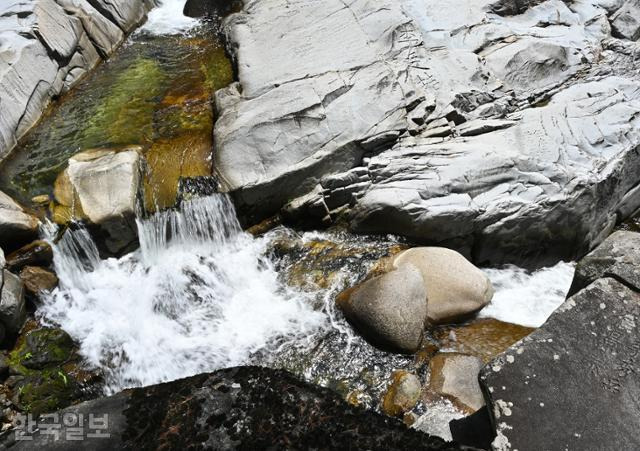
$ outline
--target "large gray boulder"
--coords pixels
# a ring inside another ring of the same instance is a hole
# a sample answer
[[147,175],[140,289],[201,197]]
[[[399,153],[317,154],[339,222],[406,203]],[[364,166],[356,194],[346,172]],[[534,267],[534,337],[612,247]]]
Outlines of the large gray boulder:
[[483,368],[480,379],[498,435],[494,443],[495,450],[636,449],[640,446],[640,408],[637,401],[640,397],[640,381],[637,376],[639,370],[637,357],[639,352],[640,288],[637,278],[629,277],[631,268],[638,259],[638,238],[628,233],[616,233],[578,265],[575,287],[580,290],[565,302],[542,327]]
[[29,241],[35,239],[38,235],[39,221],[33,216],[29,214],[17,203],[11,198],[0,190],[0,246],[8,251],[14,250]]
[[138,146],[118,150],[106,149],[94,149],[81,152],[69,159],[68,166],[59,176],[55,185],[56,200],[62,205],[70,209],[73,217],[80,220],[85,220],[91,225],[99,226],[99,230],[105,234],[105,245],[110,253],[117,254],[130,247],[137,237],[137,230],[135,219],[142,187],[141,182],[144,162]]
[[639,48],[632,41],[612,39],[610,17],[623,2],[502,1],[394,0],[344,2],[337,0],[284,3],[274,0],[248,0],[242,13],[232,15],[225,25],[230,47],[238,66],[239,83],[217,93],[219,117],[215,130],[217,170],[224,190],[232,192],[240,212],[248,222],[274,212],[297,196],[304,200],[286,211],[289,218],[317,216],[316,221],[346,220],[355,231],[370,233],[398,233],[426,243],[456,248],[477,262],[568,258],[583,254],[603,240],[618,222],[640,207],[640,193],[635,182],[640,172],[639,146],[640,88],[634,56]]
[[68,90],[103,58],[107,57],[130,31],[146,19],[146,12],[154,6],[156,0],[31,0],[27,1],[5,0],[0,5],[0,31],[2,29],[0,51],[0,161],[6,156],[16,143],[39,118],[50,100]]
[[463,320],[480,310],[491,301],[494,291],[490,280],[482,271],[457,252],[446,248],[430,247],[408,249],[395,256],[392,263],[394,267],[399,268],[407,264],[412,265],[420,270],[425,286],[427,297],[427,318],[431,324],[445,324]]
[[423,278],[418,268],[410,264],[406,264],[399,268],[368,280],[359,285],[340,294],[337,300],[337,304],[347,318],[367,339],[384,348],[402,352],[413,352],[417,351],[421,343],[427,315],[427,295]]

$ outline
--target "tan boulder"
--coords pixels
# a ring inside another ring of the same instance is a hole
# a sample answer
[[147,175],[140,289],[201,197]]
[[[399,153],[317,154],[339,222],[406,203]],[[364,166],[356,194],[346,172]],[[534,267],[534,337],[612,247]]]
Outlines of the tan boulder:
[[449,249],[436,247],[420,247],[407,250],[394,257],[392,265],[397,269],[409,264],[419,269],[424,280],[427,296],[427,320],[433,324],[441,324],[460,321],[479,311],[491,301],[494,291],[489,278],[478,268],[457,252]]
[[385,393],[382,400],[382,409],[388,416],[399,416],[411,410],[418,403],[422,391],[422,387],[420,381],[416,375],[405,371],[395,371],[392,376],[392,380]]

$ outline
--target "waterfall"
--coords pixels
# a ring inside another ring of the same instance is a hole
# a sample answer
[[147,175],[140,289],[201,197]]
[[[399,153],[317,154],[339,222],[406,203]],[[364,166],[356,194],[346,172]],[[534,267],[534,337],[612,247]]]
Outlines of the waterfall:
[[183,14],[183,10],[186,2],[185,0],[161,0],[158,6],[153,9],[149,12],[147,22],[139,29],[156,35],[162,35],[179,34],[188,31],[197,25],[200,22],[196,19],[188,17]]
[[147,385],[245,363],[259,350],[268,353],[271,346],[282,345],[282,340],[298,340],[325,327],[327,319],[323,313],[314,311],[308,298],[280,283],[270,261],[263,256],[265,243],[241,231],[231,202],[223,195],[215,195],[184,202],[180,210],[165,211],[137,222],[141,246],[138,251],[118,259],[100,260],[97,249],[86,230],[68,231],[54,247],[54,262],[60,281],[60,287],[46,298],[38,313],[44,321],[59,325],[81,344],[80,351],[90,365],[105,371],[107,394],[127,387]]

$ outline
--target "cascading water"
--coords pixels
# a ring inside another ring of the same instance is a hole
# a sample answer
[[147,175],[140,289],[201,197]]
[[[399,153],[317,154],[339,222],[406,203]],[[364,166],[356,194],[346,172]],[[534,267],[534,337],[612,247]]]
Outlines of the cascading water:
[[47,298],[39,312],[45,321],[57,323],[81,344],[81,352],[90,364],[105,371],[107,392],[114,392],[126,387],[147,385],[248,362],[254,352],[280,344],[282,339],[304,338],[325,325],[325,315],[313,310],[305,297],[280,283],[270,262],[265,258],[261,243],[241,231],[232,206],[226,198],[220,195],[184,202],[181,211],[167,211],[138,222],[141,250],[118,259],[100,260],[95,245],[84,229],[66,233],[55,247],[55,264],[61,286]]
[[196,19],[184,16],[183,11],[185,4],[185,0],[161,0],[158,6],[150,11],[146,22],[140,30],[152,33],[158,35],[179,34],[188,31],[197,25],[200,22]]

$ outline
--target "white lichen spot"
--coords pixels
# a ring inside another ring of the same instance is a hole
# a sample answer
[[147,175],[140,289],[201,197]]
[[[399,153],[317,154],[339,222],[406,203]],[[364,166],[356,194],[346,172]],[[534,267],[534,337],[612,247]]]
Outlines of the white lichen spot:
[[506,357],[506,361],[509,363],[514,363],[515,359],[514,356],[510,355],[507,355]]
[[546,405],[542,402],[538,405],[540,405],[540,407],[544,407]]
[[556,361],[560,359],[560,356],[558,354],[554,354],[553,359]]
[[501,366],[499,365],[494,365],[492,368],[493,371],[497,373],[498,372],[500,372],[501,368]]
[[605,303],[601,303],[600,305],[600,309],[602,310],[606,309],[606,305]]
[[[508,417],[512,415],[512,411],[509,405],[509,404],[502,400],[497,400],[496,403],[497,411],[499,411],[499,415],[496,415],[497,419],[498,418],[503,415]],[[511,404],[511,408],[513,406],[512,402]]]
[[520,355],[521,354],[525,351],[524,350],[523,348],[518,348],[516,352]]

